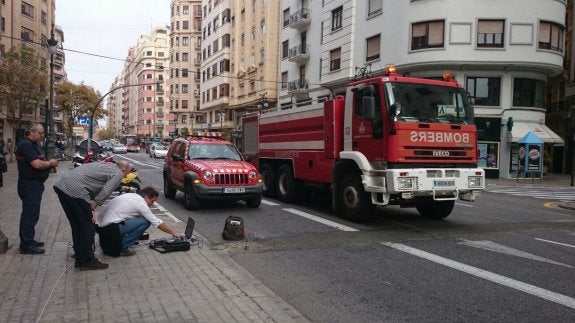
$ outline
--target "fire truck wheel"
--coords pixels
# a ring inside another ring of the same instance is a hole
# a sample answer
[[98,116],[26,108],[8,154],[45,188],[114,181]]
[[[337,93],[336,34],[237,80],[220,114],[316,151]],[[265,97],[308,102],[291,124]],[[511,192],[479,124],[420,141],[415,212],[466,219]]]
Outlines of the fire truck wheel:
[[280,200],[287,203],[291,203],[296,202],[303,188],[299,187],[298,183],[295,179],[291,167],[288,165],[282,165],[279,169],[278,173],[277,182],[277,195]]
[[357,174],[347,174],[340,185],[338,200],[340,204],[340,215],[344,218],[354,222],[364,222],[369,220],[370,213],[372,209],[372,203],[369,194],[365,192],[359,175]]
[[263,195],[267,197],[273,197],[276,195],[276,191],[275,176],[274,172],[271,166],[267,164],[263,164],[260,169],[260,173],[263,180],[264,187],[263,190]]
[[176,193],[176,189],[170,185],[168,175],[164,175],[164,196],[169,199],[173,199],[175,197]]
[[416,203],[416,208],[421,215],[428,218],[433,219],[443,219],[450,215],[454,207],[454,200],[448,201],[434,201],[431,199],[427,199]]
[[200,208],[201,204],[199,199],[194,194],[192,185],[188,184],[187,184],[185,188],[184,197],[184,205],[187,210],[196,210]]

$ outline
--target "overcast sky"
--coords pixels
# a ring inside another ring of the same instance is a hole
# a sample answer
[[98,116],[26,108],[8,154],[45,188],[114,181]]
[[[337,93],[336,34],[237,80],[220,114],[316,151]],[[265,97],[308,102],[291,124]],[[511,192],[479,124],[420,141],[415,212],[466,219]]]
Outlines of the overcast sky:
[[[135,45],[140,35],[149,34],[154,27],[165,26],[169,24],[170,0],[56,0],[56,24],[60,26],[64,32],[65,66],[68,76],[68,80],[74,83],[82,82],[93,87],[103,95],[108,92],[115,77],[121,72],[129,48]],[[77,53],[72,51],[84,52],[89,54]],[[94,56],[90,54],[108,57],[108,58]]]

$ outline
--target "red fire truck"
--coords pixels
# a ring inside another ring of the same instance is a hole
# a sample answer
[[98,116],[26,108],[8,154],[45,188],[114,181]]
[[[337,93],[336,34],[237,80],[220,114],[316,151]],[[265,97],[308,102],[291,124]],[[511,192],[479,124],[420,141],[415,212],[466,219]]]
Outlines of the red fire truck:
[[404,77],[396,74],[393,67],[387,67],[385,75],[356,81],[348,85],[345,95],[319,104],[259,113],[243,118],[243,151],[258,168],[264,181],[264,196],[276,196],[283,202],[295,203],[307,187],[323,187],[331,192],[333,209],[349,220],[361,222],[368,220],[373,206],[396,205],[416,208],[421,215],[435,219],[446,218],[452,211],[456,200],[474,201],[484,188],[485,179],[484,170],[477,168],[477,131],[474,123],[473,107],[469,103],[466,92],[453,78],[438,80]]

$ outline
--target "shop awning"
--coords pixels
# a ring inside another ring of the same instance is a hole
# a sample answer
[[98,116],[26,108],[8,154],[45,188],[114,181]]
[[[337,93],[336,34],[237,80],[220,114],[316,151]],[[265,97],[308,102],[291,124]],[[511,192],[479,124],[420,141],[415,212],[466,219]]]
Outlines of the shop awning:
[[514,122],[512,130],[512,142],[517,142],[523,137],[530,131],[534,133],[539,139],[545,143],[563,144],[564,140],[544,124],[523,122]]

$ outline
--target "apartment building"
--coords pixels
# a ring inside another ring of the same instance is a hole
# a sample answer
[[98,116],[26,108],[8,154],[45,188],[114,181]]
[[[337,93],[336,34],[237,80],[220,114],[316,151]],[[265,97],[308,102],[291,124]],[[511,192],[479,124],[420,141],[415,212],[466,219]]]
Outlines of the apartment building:
[[[378,75],[389,64],[395,64],[401,74],[430,78],[439,78],[445,70],[454,72],[458,82],[466,88],[475,107],[476,123],[482,135],[479,148],[483,158],[480,166],[485,168],[487,176],[508,178],[518,176],[518,141],[531,130],[544,142],[544,151],[553,158],[563,159],[565,141],[545,124],[547,105],[551,98],[545,91],[549,83],[562,73],[565,50],[565,20],[567,0],[508,0],[495,6],[489,1],[455,0],[413,0],[409,1],[373,0],[362,1],[344,0],[322,1],[300,0],[283,0],[281,6],[282,18],[280,69],[279,104],[281,108],[314,103],[344,92],[344,85],[358,75]],[[509,120],[513,120],[513,126],[510,130],[505,126]],[[487,164],[487,158],[496,160]]]
[[142,35],[137,41],[135,46],[129,49],[124,68],[113,84],[121,88],[121,101],[114,95],[113,100],[109,99],[109,108],[115,102],[121,102],[122,116],[123,121],[121,125],[122,135],[136,135],[143,138],[166,137],[169,133],[169,120],[171,116],[169,110],[165,108],[165,103],[170,94],[165,90],[169,71],[169,27],[157,27],[148,35]]
[[221,131],[225,137],[241,145],[239,126],[241,116],[245,113],[274,105],[277,101],[277,67],[279,27],[279,1],[249,0],[245,1],[215,0],[202,2],[202,15],[200,87],[201,111],[205,116],[205,122],[199,125],[200,129]]
[[[67,77],[64,67],[65,57],[62,45],[64,34],[61,28],[55,24],[55,0],[0,0],[0,60],[4,53],[23,44],[40,55],[40,66],[46,67],[47,75],[50,67],[50,54],[48,53],[47,40],[53,36],[58,41],[57,50],[54,56],[54,82],[59,83]],[[23,115],[23,127],[34,121],[45,122],[45,110],[44,99],[32,109],[26,110]],[[7,142],[15,142],[13,136],[15,124],[4,115],[0,113],[0,137]],[[54,119],[54,132],[58,135],[62,135],[62,114],[55,111],[53,115]],[[57,135],[56,140],[60,139]]]
[[202,19],[201,0],[172,0],[170,7],[170,33],[169,37],[170,47],[169,57],[170,61],[169,78],[168,82],[170,91],[169,104],[169,111],[171,115],[169,122],[169,132],[173,135],[181,135],[198,128],[198,125],[205,122],[204,114],[200,112],[200,75],[201,53],[201,29]]

